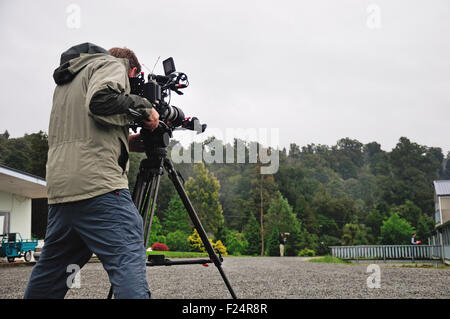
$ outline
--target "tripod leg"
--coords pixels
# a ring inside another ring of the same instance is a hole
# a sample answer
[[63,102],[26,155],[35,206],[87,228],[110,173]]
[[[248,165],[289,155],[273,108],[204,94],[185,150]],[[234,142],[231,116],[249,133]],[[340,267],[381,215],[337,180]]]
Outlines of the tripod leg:
[[184,188],[179,179],[177,172],[172,164],[169,159],[165,159],[164,163],[164,167],[166,168],[169,177],[172,181],[187,211],[194,225],[197,230],[202,241],[211,259],[214,263],[223,279],[233,299],[237,298],[221,266],[221,261],[215,252],[212,246],[193,206],[188,197]]
[[151,193],[148,198],[146,204],[146,211],[145,213],[146,217],[144,220],[144,226],[145,228],[146,224],[148,217],[148,206],[151,199],[152,203],[150,217],[146,231],[144,237],[144,246],[147,247],[153,219],[157,198],[159,188],[160,180],[160,175],[153,177],[157,180],[156,181],[152,180],[152,184],[155,184],[154,193],[152,189]]
[[143,225],[145,231],[147,223],[148,215],[148,211],[149,205],[153,191],[154,182],[154,178],[150,181],[151,182],[146,184],[144,195],[141,202],[139,203],[139,207],[140,207],[139,211],[143,219]]
[[145,162],[141,161],[139,172],[137,176],[132,198],[139,212],[140,212],[142,207],[140,207],[142,201],[145,193],[148,182],[147,173],[143,167],[144,163]]
[[143,182],[141,173],[139,172],[137,175],[134,188],[133,190],[132,199],[134,203],[137,203],[141,192],[142,182]]
[[113,291],[113,287],[111,284],[110,289],[108,293],[107,299],[112,299]]

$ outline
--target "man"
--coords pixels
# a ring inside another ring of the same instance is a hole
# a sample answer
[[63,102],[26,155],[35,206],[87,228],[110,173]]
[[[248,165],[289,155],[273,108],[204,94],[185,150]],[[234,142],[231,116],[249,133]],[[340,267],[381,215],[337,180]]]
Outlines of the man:
[[142,150],[139,134],[128,136],[129,131],[128,124],[133,118],[129,109],[136,110],[148,128],[153,130],[159,125],[159,115],[148,100],[139,96],[130,94],[129,77],[133,77],[140,72],[140,65],[132,50],[115,48],[108,51],[89,42],[72,47],[62,54],[60,64],[53,76],[57,85],[54,92],[48,135],[49,148],[46,174],[49,209],[46,239],[40,258],[33,270],[25,294],[25,298],[64,298],[71,284],[70,280],[73,276],[73,269],[82,268],[95,252],[108,274],[115,298],[150,298],[146,276],[146,250],[144,246],[142,218],[133,203],[128,188],[128,151]]
[[414,233],[413,232],[411,240],[411,244],[414,245],[421,244],[421,241],[417,241],[415,240],[416,234]]
[[285,236],[283,239],[283,235],[280,231],[278,238],[280,245],[280,256],[283,257],[284,255],[284,247],[286,243],[287,240]]

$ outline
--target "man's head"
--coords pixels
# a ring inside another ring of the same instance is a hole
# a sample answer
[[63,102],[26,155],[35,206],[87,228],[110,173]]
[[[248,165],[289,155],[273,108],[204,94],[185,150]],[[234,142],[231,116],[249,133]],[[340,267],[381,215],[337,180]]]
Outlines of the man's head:
[[141,72],[141,66],[134,52],[131,50],[127,48],[121,48],[116,47],[109,49],[109,53],[113,56],[117,58],[123,58],[128,59],[130,67],[129,73],[129,77],[133,78],[134,77]]

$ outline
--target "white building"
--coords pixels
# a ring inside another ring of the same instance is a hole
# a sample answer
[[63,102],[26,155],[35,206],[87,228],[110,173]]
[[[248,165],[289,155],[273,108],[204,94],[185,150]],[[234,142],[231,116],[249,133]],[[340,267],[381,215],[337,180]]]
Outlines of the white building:
[[0,234],[11,232],[20,232],[23,239],[31,239],[31,206],[33,198],[47,198],[45,179],[2,165],[0,165]]
[[434,231],[432,231],[429,241],[429,245],[439,245],[441,249],[440,255],[445,257],[441,258],[447,263],[450,263],[450,180],[434,180],[435,196],[435,220],[436,226]]

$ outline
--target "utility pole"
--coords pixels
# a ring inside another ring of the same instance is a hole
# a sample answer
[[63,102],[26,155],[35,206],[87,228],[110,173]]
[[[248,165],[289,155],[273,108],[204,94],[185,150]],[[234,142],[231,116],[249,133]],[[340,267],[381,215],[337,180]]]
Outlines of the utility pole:
[[263,216],[263,193],[262,189],[263,185],[263,176],[264,175],[260,174],[261,178],[260,179],[260,220],[261,238],[261,256],[265,255],[264,254],[264,235]]

